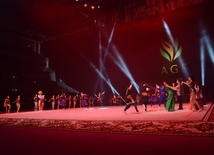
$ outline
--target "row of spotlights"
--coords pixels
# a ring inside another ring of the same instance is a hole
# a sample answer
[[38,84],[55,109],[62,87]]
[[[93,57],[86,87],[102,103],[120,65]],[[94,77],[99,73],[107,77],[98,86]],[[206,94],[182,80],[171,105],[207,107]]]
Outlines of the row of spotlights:
[[[95,6],[93,5],[92,4],[91,9],[95,9]],[[84,7],[88,7],[88,4],[84,4]],[[97,6],[97,8],[100,8],[100,6]]]
[[[88,7],[88,4],[86,3],[85,2],[84,7]],[[95,9],[95,6],[93,5],[92,4],[91,9]],[[97,7],[98,8],[100,8],[99,4]],[[77,2],[80,0],[75,0]]]

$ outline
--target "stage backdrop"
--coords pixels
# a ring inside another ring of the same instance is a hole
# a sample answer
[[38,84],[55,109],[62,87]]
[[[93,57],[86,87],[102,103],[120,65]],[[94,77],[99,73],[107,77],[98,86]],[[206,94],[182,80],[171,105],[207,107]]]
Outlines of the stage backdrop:
[[[58,40],[44,44],[43,51],[50,59],[50,64],[57,72],[67,84],[78,90],[93,94],[93,92],[106,90],[111,94],[111,90],[106,83],[101,88],[99,81],[100,76],[91,65],[92,63],[99,71],[100,65],[100,55],[104,56],[107,48],[107,54],[103,68],[115,89],[123,96],[126,88],[129,84],[129,79],[126,75],[130,73],[135,81],[139,84],[144,81],[149,81],[154,87],[154,83],[160,83],[164,80],[168,80],[170,83],[175,81],[177,78],[185,80],[188,76],[192,76],[207,88],[205,89],[210,92],[213,90],[213,80],[214,76],[213,71],[213,31],[212,27],[214,26],[211,14],[213,13],[212,8],[201,3],[196,5],[183,8],[144,18],[140,20],[123,23],[117,20],[115,27],[113,24],[107,27],[104,25],[100,29],[96,28],[76,33],[71,36],[60,38]],[[121,68],[117,64],[123,60],[129,72],[124,73]],[[72,77],[65,74],[66,70],[72,73]],[[103,49],[100,51],[100,46]]]

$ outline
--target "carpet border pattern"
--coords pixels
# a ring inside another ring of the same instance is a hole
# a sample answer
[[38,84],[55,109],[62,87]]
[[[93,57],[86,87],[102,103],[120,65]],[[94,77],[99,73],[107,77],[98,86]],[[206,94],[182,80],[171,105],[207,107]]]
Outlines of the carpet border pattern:
[[170,120],[166,121],[123,121],[101,120],[103,121],[91,120],[60,120],[38,119],[24,119],[4,118],[0,118],[0,126],[5,126],[24,127],[37,128],[48,129],[59,130],[82,131],[92,132],[115,133],[133,134],[162,135],[174,135],[197,136],[207,136],[214,137],[214,122],[204,121],[174,121]]

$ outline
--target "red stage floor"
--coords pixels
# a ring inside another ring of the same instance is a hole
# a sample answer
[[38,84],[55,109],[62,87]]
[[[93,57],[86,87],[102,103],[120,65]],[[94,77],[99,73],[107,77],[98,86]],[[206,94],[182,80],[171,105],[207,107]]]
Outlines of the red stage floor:
[[189,105],[190,104],[186,103],[183,105],[184,109],[182,110],[176,110],[178,109],[178,105],[176,103],[175,107],[175,111],[173,112],[169,112],[165,110],[163,106],[162,106],[160,110],[159,110],[157,105],[153,106],[148,105],[148,112],[144,112],[144,107],[141,105],[137,106],[140,112],[138,114],[135,110],[134,106],[131,106],[131,108],[127,110],[126,114],[123,113],[123,109],[125,108],[125,104],[124,106],[117,106],[95,107],[90,107],[89,109],[85,108],[80,108],[61,110],[48,110],[38,111],[18,112],[20,113],[13,112],[6,114],[0,114],[0,118],[11,118],[40,119],[63,119],[70,120],[68,119],[77,120],[158,120],[203,120],[206,116],[209,111],[210,107],[213,104],[209,103],[208,103],[206,107],[203,108],[203,111],[199,112],[193,112],[189,109]]

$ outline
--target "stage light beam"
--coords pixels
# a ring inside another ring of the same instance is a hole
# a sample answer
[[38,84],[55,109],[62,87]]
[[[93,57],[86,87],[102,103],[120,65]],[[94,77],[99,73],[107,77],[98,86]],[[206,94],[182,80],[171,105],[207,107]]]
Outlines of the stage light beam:
[[204,47],[203,38],[201,38],[200,43],[200,51],[201,65],[201,76],[202,84],[204,87],[205,81],[205,60]]
[[132,75],[124,61],[122,57],[117,49],[115,45],[112,45],[111,47],[114,53],[116,58],[114,58],[114,56],[110,53],[108,53],[108,55],[110,58],[118,67],[128,78],[129,80],[133,82],[133,85],[137,92],[140,93],[139,87],[137,83],[135,81]]

